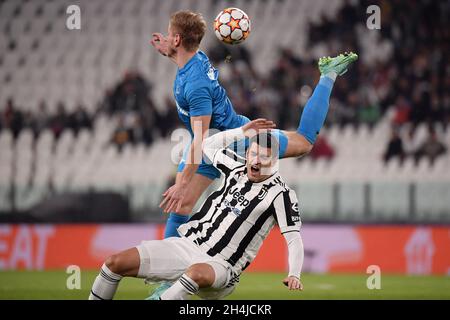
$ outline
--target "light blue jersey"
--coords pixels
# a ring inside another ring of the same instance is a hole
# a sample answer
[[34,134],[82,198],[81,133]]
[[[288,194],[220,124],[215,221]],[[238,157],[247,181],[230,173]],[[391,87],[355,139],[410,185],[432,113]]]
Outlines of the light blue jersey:
[[220,84],[218,80],[218,70],[211,65],[207,56],[202,51],[198,51],[187,63],[184,67],[178,70],[174,84],[173,90],[179,117],[188,129],[192,135],[192,130],[190,120],[191,117],[211,115],[211,120],[210,127],[221,131],[236,128],[245,124],[244,119],[236,113],[227,95],[225,90]]
[[[202,116],[211,116],[210,129],[217,129],[221,131],[237,128],[242,126],[250,121],[247,117],[237,114],[234,109],[230,100],[227,95],[225,90],[219,83],[218,78],[219,72],[211,64],[208,58],[204,52],[198,51],[186,64],[183,68],[179,69],[174,82],[173,91],[176,102],[178,116],[193,137],[193,132],[191,126],[191,117]],[[214,166],[207,164],[203,161],[196,172],[211,179],[220,178],[220,173]],[[275,129],[275,136],[278,138],[280,146],[280,157],[284,154],[287,144],[287,137],[280,131]],[[189,146],[187,146],[182,159],[178,167],[178,173],[184,169],[187,153]]]

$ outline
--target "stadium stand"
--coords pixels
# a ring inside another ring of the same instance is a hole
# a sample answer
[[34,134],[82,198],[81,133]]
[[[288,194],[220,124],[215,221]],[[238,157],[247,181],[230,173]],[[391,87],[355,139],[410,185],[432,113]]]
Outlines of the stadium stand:
[[[358,14],[368,5],[367,1],[240,0],[232,2],[234,6],[245,9],[252,20],[252,32],[245,44],[234,47],[219,45],[210,29],[202,45],[221,72],[221,79],[237,111],[252,118],[263,116],[275,120],[279,128],[293,128],[298,123],[299,107],[305,104],[319,75],[315,63],[318,57],[353,50],[360,53],[361,60],[335,86],[326,128],[321,134],[323,141],[333,152],[324,151],[328,156],[309,156],[299,160],[284,160],[280,168],[288,183],[297,187],[305,221],[398,222],[425,222],[450,221],[450,107],[448,31],[449,2],[418,1],[414,2],[398,2],[393,7],[386,1],[374,1],[381,6],[386,27],[363,34],[366,18]],[[66,29],[66,8],[74,1],[0,1],[0,212],[11,213],[29,211],[52,193],[115,192],[128,197],[135,221],[162,219],[157,207],[162,192],[174,175],[181,148],[173,150],[178,141],[171,141],[171,133],[178,125],[171,92],[175,66],[152,50],[149,44],[151,32],[165,32],[168,19],[178,0],[128,1],[114,0],[78,1],[82,14],[81,31]],[[203,13],[207,21],[213,21],[215,14],[230,5],[229,1],[192,1],[185,2],[185,7]],[[422,13],[414,28],[405,29],[403,21],[417,17],[417,11]],[[441,12],[436,17],[425,12]]]

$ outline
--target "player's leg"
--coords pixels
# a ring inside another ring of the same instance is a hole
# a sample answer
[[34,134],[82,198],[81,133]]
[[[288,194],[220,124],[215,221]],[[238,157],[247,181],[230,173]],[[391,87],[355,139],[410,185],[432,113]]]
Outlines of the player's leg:
[[90,293],[89,300],[108,300],[112,299],[116,291],[120,281],[124,277],[137,277],[140,265],[140,256],[138,251],[136,248],[132,248],[111,256],[103,263],[99,274],[95,280]]
[[303,111],[297,131],[281,131],[279,141],[286,145],[285,151],[282,153],[280,149],[280,158],[299,157],[307,153],[311,150],[316,138],[316,137],[324,123],[329,107],[329,101],[334,82],[333,78],[322,75],[317,85],[314,90],[312,95],[308,100]]
[[[357,60],[358,56],[353,53],[346,53],[333,58],[321,58],[318,63],[321,76],[319,82],[304,108],[297,130],[288,132],[284,131],[280,132],[280,158],[294,157],[298,157],[303,155],[311,150],[317,136],[325,121],[329,107],[329,102],[332,89],[337,76],[345,74],[348,68],[349,64]],[[282,143],[286,145],[286,150],[282,152],[281,147]]]
[[300,157],[308,153],[312,150],[313,145],[302,135],[295,131],[285,131],[281,131],[283,138],[287,140],[285,151],[280,158]]
[[[166,226],[164,234],[164,238],[179,237],[178,231],[177,230],[179,226],[187,222],[192,211],[199,198],[212,182],[216,178],[220,176],[220,173],[212,165],[201,164],[188,186],[189,191],[184,198],[181,209],[179,213],[171,212],[166,223]],[[173,284],[171,283],[165,282],[158,286],[155,290],[148,298],[150,300],[158,300],[163,292],[164,292]],[[184,163],[180,162],[176,179],[176,181],[181,178],[181,172],[184,167]]]
[[209,264],[203,263],[199,263],[193,265],[189,267],[183,275],[168,289],[161,295],[161,300],[186,300],[190,296],[196,294],[200,288],[210,287],[214,283],[215,275],[214,270]]
[[[278,155],[279,158],[297,157],[309,152],[312,148],[312,146],[302,135],[295,131],[287,131],[276,129],[271,130],[272,134],[277,141],[279,146]],[[245,153],[248,147],[249,143],[249,139],[245,139],[234,143],[230,146],[239,156],[245,157]],[[240,115],[239,118],[239,124],[235,127],[240,127],[244,125],[250,121],[247,117]]]
[[179,279],[161,296],[161,300],[186,300],[189,296],[203,292],[199,295],[204,298],[224,297],[222,290],[225,287],[229,280],[229,270],[222,264],[212,261],[210,262],[198,263],[191,265]]

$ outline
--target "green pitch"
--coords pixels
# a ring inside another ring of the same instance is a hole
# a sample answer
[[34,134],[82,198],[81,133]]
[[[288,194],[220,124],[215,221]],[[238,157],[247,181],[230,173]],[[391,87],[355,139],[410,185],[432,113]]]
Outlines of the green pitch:
[[[281,282],[285,274],[267,273],[247,273],[242,276],[241,282],[229,299],[365,299],[450,299],[450,277],[426,276],[413,276],[381,275],[381,290],[369,290],[366,286],[367,275],[350,275],[346,274],[330,275],[304,274],[303,281],[305,288],[303,292],[288,291]],[[81,289],[70,290],[66,288],[66,282],[69,275],[61,271],[48,271],[44,272],[0,272],[0,299],[87,299],[92,284],[98,271],[86,271],[81,273]],[[115,299],[132,299],[143,300],[153,287],[144,284],[143,280],[127,278],[121,282]]]

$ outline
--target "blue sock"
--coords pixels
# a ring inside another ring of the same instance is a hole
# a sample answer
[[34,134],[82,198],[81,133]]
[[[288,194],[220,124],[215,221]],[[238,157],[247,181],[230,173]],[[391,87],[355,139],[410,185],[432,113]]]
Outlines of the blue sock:
[[334,82],[332,78],[325,76],[321,76],[320,80],[314,91],[305,106],[302,114],[297,132],[302,135],[313,145],[319,132],[323,125],[326,118],[329,107],[329,101]]
[[175,237],[181,237],[178,233],[177,228],[181,225],[185,223],[189,220],[189,215],[183,215],[177,214],[173,212],[169,214],[169,217],[166,223],[166,226],[164,234],[164,238]]

